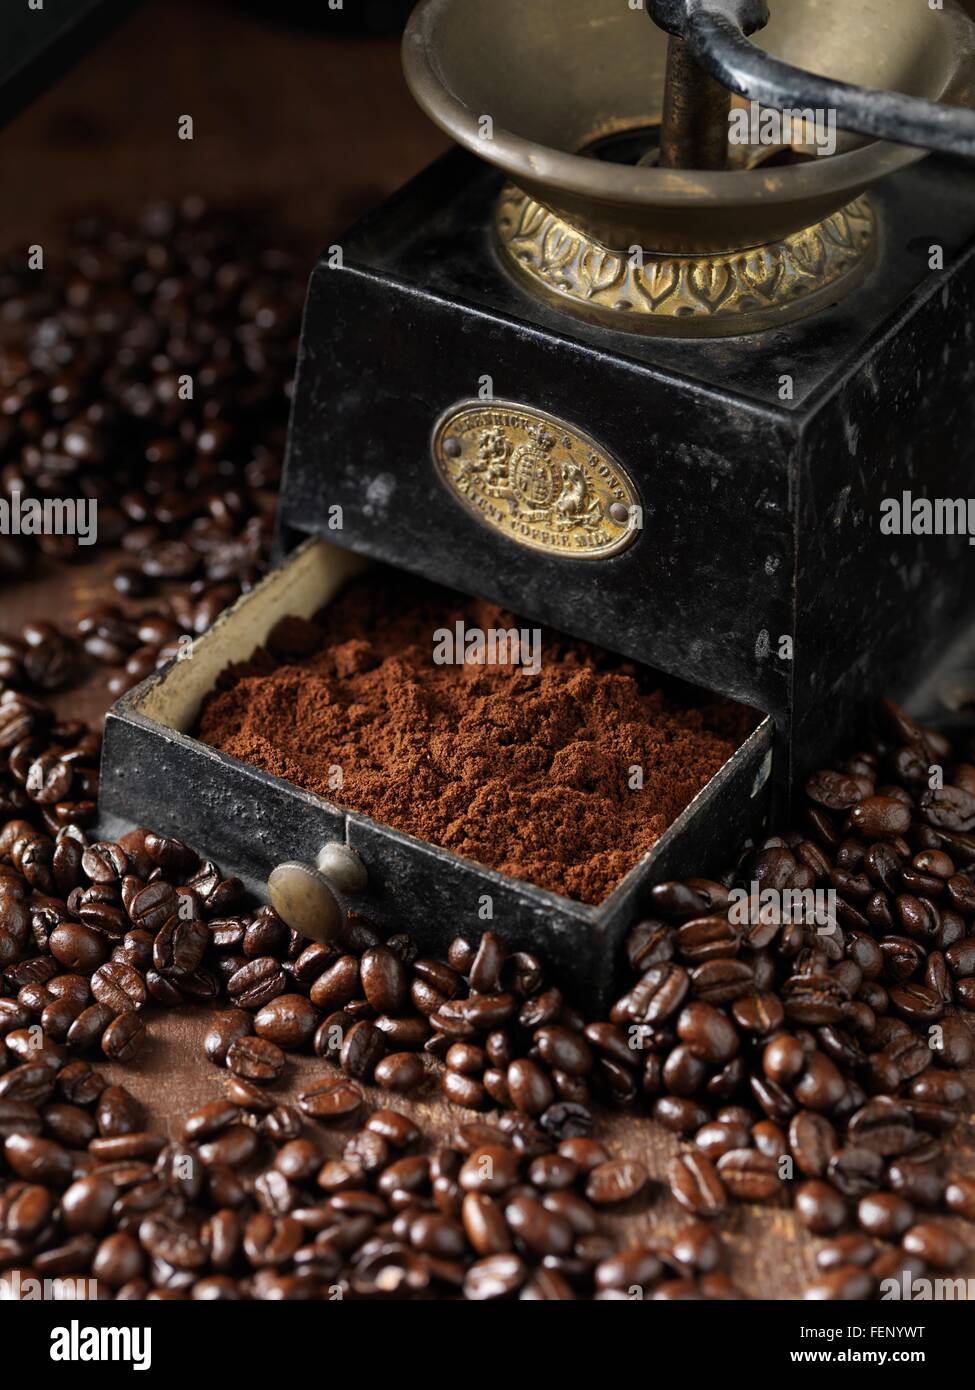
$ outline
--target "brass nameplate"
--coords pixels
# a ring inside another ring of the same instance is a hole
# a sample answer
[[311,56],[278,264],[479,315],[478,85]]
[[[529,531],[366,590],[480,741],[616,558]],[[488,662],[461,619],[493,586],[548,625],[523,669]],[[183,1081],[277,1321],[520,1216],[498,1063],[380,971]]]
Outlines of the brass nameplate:
[[486,525],[528,548],[573,559],[602,559],[619,552],[634,541],[643,523],[635,487],[621,466],[586,433],[542,411],[505,401],[467,401],[450,409],[437,423],[433,437],[433,454],[440,476],[454,495]]

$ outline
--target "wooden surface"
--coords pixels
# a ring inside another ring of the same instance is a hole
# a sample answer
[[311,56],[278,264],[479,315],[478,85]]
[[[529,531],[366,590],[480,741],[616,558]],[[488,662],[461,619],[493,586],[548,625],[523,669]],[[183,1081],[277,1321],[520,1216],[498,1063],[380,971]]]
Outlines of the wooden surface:
[[[400,75],[396,41],[323,40],[309,35],[268,28],[208,0],[158,0],[139,14],[0,135],[0,161],[5,245],[39,242],[56,247],[64,214],[101,204],[117,211],[135,210],[149,200],[203,191],[218,200],[268,200],[295,229],[311,257],[361,211],[390,193],[444,148],[446,142],[414,106]],[[202,1056],[207,1011],[191,1008],[149,1016],[150,1041],[136,1065],[104,1069],[145,1102],[151,1121],[173,1133],[187,1110],[221,1093],[221,1076]],[[742,1291],[762,1298],[794,1298],[814,1272],[815,1241],[800,1233],[783,1197],[782,1206],[738,1207],[721,1228],[730,1235],[731,1272]],[[29,615],[54,615],[61,621],[110,596],[108,578],[116,560],[102,559],[68,570],[57,570],[0,594],[0,627],[9,628]],[[659,1179],[678,1141],[640,1115],[599,1114],[599,1135],[616,1150],[641,1159]],[[628,1241],[672,1233],[684,1220],[669,1197],[658,1188],[649,1200],[611,1220]],[[464,1116],[430,1092],[423,1100],[392,1103],[414,1114],[428,1133],[446,1133]],[[61,708],[97,721],[108,702],[104,671],[81,690],[61,698]],[[280,1095],[325,1066],[315,1059],[295,1059]],[[955,1172],[975,1172],[970,1125],[959,1134]],[[195,117],[193,142],[177,140],[177,119],[186,113]],[[968,1271],[975,1272],[975,1235],[961,1227],[971,1251]]]

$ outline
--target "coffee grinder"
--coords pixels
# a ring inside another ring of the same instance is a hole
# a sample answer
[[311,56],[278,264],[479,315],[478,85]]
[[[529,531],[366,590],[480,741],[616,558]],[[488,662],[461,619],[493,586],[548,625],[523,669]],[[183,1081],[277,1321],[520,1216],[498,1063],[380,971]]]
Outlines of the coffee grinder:
[[[199,843],[230,866],[260,879],[286,861],[304,866],[313,892],[326,894],[334,841],[353,850],[365,869],[352,885],[368,915],[418,932],[429,950],[484,929],[475,906],[485,890],[496,898],[495,927],[515,945],[535,945],[595,1003],[609,997],[615,949],[652,881],[718,869],[743,835],[757,833],[772,801],[783,816],[799,779],[844,738],[867,700],[884,692],[911,697],[918,712],[967,720],[975,550],[966,534],[889,533],[881,524],[891,498],[958,499],[973,493],[975,247],[975,28],[952,0],[685,0],[421,0],[403,39],[406,77],[421,106],[463,147],[447,154],[323,254],[309,285],[280,515],[278,569],[199,641],[199,660],[167,670],[124,698],[108,718],[102,804],[121,821],[166,821],[167,788],[188,777],[198,791]],[[498,874],[310,795],[193,740],[194,713],[223,662],[245,658],[283,612],[313,613],[363,559],[376,559],[469,593],[755,708],[766,717],[746,745],[603,904],[593,909]]]

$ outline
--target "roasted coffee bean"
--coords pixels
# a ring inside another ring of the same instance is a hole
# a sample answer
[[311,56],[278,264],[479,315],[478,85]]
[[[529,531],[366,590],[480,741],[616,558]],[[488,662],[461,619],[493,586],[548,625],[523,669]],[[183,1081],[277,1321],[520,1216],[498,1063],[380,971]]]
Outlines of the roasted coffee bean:
[[651,1025],[662,1023],[678,1011],[691,986],[688,974],[681,966],[667,963],[652,968],[646,972],[635,987],[616,1004],[611,1011],[611,1021],[624,1026],[630,1022]]
[[511,1297],[521,1288],[527,1278],[528,1270],[521,1258],[513,1253],[497,1253],[475,1261],[465,1274],[463,1288],[464,1298],[474,1301],[485,1301]]
[[862,1234],[855,1233],[835,1237],[818,1249],[816,1256],[817,1267],[825,1271],[833,1271],[844,1266],[867,1267],[871,1264],[876,1254],[876,1247],[872,1241]]
[[515,1107],[525,1113],[538,1116],[548,1109],[555,1099],[553,1087],[548,1075],[542,1067],[528,1059],[522,1059],[512,1062],[508,1069],[506,1078],[509,1092]]
[[895,1193],[880,1192],[866,1195],[860,1198],[857,1209],[857,1219],[862,1229],[868,1233],[886,1239],[898,1239],[910,1227],[914,1219],[914,1209],[911,1203]]
[[471,988],[479,993],[490,993],[498,990],[507,953],[503,942],[495,933],[488,931],[482,936],[470,966],[469,975]]
[[944,1002],[932,988],[920,982],[911,981],[904,984],[893,986],[889,992],[891,1004],[900,1016],[909,1022],[921,1024],[930,1024],[940,1019],[944,1011]]
[[975,1179],[960,1177],[951,1180],[945,1189],[944,1200],[946,1207],[952,1212],[962,1216],[967,1220],[975,1220]]
[[854,830],[869,840],[880,840],[903,834],[909,829],[911,820],[910,809],[899,800],[888,796],[869,796],[851,809],[849,817],[850,823]]
[[389,1054],[380,1060],[375,1068],[375,1083],[395,1092],[406,1094],[415,1090],[423,1081],[425,1074],[422,1062],[415,1053],[402,1052]]
[[284,1050],[292,1050],[300,1048],[312,1038],[321,1020],[317,1011],[303,995],[293,994],[280,994],[256,1013],[253,1023],[254,1032],[261,1038],[268,1040]]
[[236,1039],[227,1050],[226,1065],[234,1075],[247,1081],[264,1084],[272,1082],[280,1076],[286,1064],[286,1057],[281,1048],[267,1039],[254,1036],[245,1036]]
[[547,1065],[575,1076],[586,1076],[591,1072],[593,1065],[592,1049],[585,1037],[563,1026],[550,1024],[537,1030],[533,1038],[543,1060]]
[[146,1003],[146,989],[144,979],[130,966],[112,959],[98,968],[92,976],[91,987],[95,1000],[109,1008],[116,1014],[141,1009]]
[[716,1121],[703,1126],[694,1137],[694,1145],[714,1163],[722,1154],[734,1149],[747,1147],[750,1142],[750,1132],[746,1126],[729,1122],[720,1122]]
[[674,940],[673,929],[663,922],[653,919],[637,923],[630,931],[624,944],[630,968],[637,974],[642,974],[653,966],[666,963],[674,957]]
[[685,1008],[677,1018],[676,1032],[693,1054],[712,1064],[723,1064],[729,1061],[737,1054],[739,1045],[737,1032],[725,1013],[713,1006],[701,1003],[692,1003]]
[[50,936],[48,944],[52,955],[66,970],[87,973],[95,971],[107,959],[108,947],[103,936],[79,922],[69,922],[55,927]]
[[923,1260],[927,1266],[940,1271],[953,1271],[961,1262],[965,1254],[965,1246],[947,1225],[937,1222],[927,1222],[912,1226],[904,1233],[901,1243],[904,1251]]
[[782,992],[783,1006],[788,1019],[804,1025],[824,1025],[838,1023],[844,1016],[849,995],[836,975],[829,975],[822,973],[811,973],[794,976],[783,985]]
[[441,1087],[445,1095],[455,1104],[469,1109],[480,1110],[488,1110],[490,1103],[489,1093],[482,1082],[472,1077],[448,1070],[441,1077]]
[[477,1047],[471,1042],[453,1042],[446,1053],[445,1063],[452,1072],[461,1072],[467,1076],[480,1076],[488,1064],[488,1056],[483,1047]]
[[517,1181],[518,1174],[517,1159],[510,1147],[495,1143],[488,1143],[475,1148],[470,1152],[458,1174],[459,1185],[466,1192],[473,1192],[497,1196],[502,1194]]
[[346,1035],[341,1049],[340,1058],[342,1068],[349,1075],[359,1080],[371,1080],[376,1067],[385,1054],[385,1046],[382,1035],[370,1020],[361,1020],[353,1025]]
[[250,1035],[253,1025],[252,1016],[242,1010],[228,1010],[214,1016],[204,1040],[204,1050],[209,1060],[218,1065],[224,1065],[230,1047],[237,1039]]
[[93,1174],[78,1179],[65,1190],[61,1198],[62,1221],[68,1234],[100,1234],[107,1224],[117,1196],[117,1188],[108,1178]]
[[329,1079],[318,1083],[299,1095],[298,1104],[304,1114],[332,1126],[341,1127],[353,1124],[361,1112],[365,1100],[361,1091],[352,1081]]
[[193,919],[185,920],[175,913],[163,925],[156,936],[153,946],[153,963],[158,973],[178,980],[182,977],[192,975],[201,965],[206,947],[209,941],[209,933],[204,923]]
[[831,811],[847,810],[859,804],[867,794],[861,779],[836,772],[822,771],[809,778],[805,787],[806,794],[809,799]]
[[[278,995],[285,993],[288,980],[275,957],[257,957],[247,962],[232,974],[227,982],[227,992],[237,1007],[258,1010]],[[356,962],[356,976],[358,976],[358,962]],[[314,1002],[314,988],[311,995]]]
[[954,1106],[966,1096],[965,1084],[959,1078],[937,1071],[927,1071],[912,1081],[909,1090],[910,1096],[914,1099],[933,1102],[937,1104]]
[[945,1181],[933,1165],[913,1162],[902,1158],[890,1164],[887,1171],[887,1181],[892,1190],[905,1198],[916,1206],[927,1207],[935,1207],[939,1205],[945,1193]]
[[[777,1160],[789,1153],[789,1144],[785,1133],[780,1127],[769,1120],[763,1120],[751,1127],[751,1139],[755,1146],[760,1152]],[[737,1147],[747,1147],[747,1140],[745,1145],[737,1145]]]
[[43,1120],[45,1133],[67,1147],[77,1149],[85,1148],[97,1132],[94,1120],[87,1110],[67,1102],[53,1102],[44,1107]]
[[253,1158],[257,1150],[258,1142],[255,1130],[242,1124],[229,1127],[217,1137],[200,1145],[199,1150],[200,1159],[206,1166],[226,1167],[232,1169],[246,1166]]
[[780,1028],[784,1020],[784,1009],[778,996],[767,991],[744,994],[731,1003],[731,1012],[739,1028],[745,1032],[760,1036],[766,1036]]
[[778,1191],[779,1179],[777,1164],[773,1159],[755,1149],[728,1150],[717,1162],[717,1171],[722,1184],[733,1196],[743,1201],[759,1202],[766,1200]]
[[55,1071],[43,1062],[28,1062],[11,1068],[6,1074],[0,1075],[0,1101],[18,1101],[38,1105],[43,1104],[53,1096],[56,1075]]
[[844,1224],[847,1218],[846,1202],[833,1186],[821,1180],[813,1179],[802,1184],[796,1189],[794,1201],[797,1217],[807,1229],[818,1235],[832,1234]]
[[943,1066],[961,1069],[969,1066],[975,1053],[975,1041],[970,1030],[960,1017],[947,1017],[942,1019],[939,1026],[940,1030],[935,1047],[934,1055]]
[[102,1050],[107,1058],[117,1061],[128,1062],[133,1060],[142,1048],[145,1038],[145,1025],[141,1016],[131,1009],[113,1018],[104,1031],[101,1041]]
[[693,994],[701,1001],[717,1004],[730,1002],[752,992],[755,988],[756,982],[752,965],[743,961],[727,959],[717,959],[695,967],[691,974],[691,986]]
[[829,1161],[828,1176],[831,1183],[845,1196],[854,1197],[873,1191],[880,1185],[883,1173],[883,1161],[880,1155],[867,1148],[848,1146],[837,1151]]
[[648,1174],[643,1165],[633,1160],[611,1160],[590,1169],[586,1179],[586,1197],[597,1207],[613,1205],[630,1200],[642,1192],[648,1181]]
[[789,1093],[776,1082],[753,1075],[748,1079],[751,1091],[762,1110],[768,1118],[779,1124],[786,1125],[795,1111],[796,1105]]
[[318,976],[311,989],[310,998],[313,1005],[323,1011],[329,1013],[342,1008],[357,996],[360,990],[359,961],[354,955],[344,955]]
[[858,1147],[870,1149],[881,1156],[892,1157],[908,1153],[915,1147],[917,1141],[912,1114],[905,1106],[887,1097],[878,1097],[865,1105],[852,1116],[848,1124],[849,1141]]
[[362,987],[365,996],[377,1013],[396,1015],[403,1011],[408,992],[408,974],[402,960],[385,946],[379,946],[365,952],[361,959],[360,968]]
[[711,1218],[722,1215],[727,1203],[727,1194],[715,1165],[701,1153],[685,1152],[671,1160],[667,1172],[671,1192],[679,1204],[696,1216]]
[[823,1115],[808,1111],[800,1111],[791,1119],[789,1131],[789,1146],[799,1171],[808,1178],[820,1178],[826,1173],[830,1160],[838,1148],[836,1132],[833,1126]]
[[724,917],[706,917],[686,922],[677,929],[675,935],[675,947],[682,960],[694,965],[713,959],[734,957],[738,952],[740,944],[739,934],[733,925]]
[[506,1253],[512,1251],[512,1242],[502,1209],[493,1198],[481,1192],[468,1192],[464,1197],[462,1207],[463,1226],[468,1240],[476,1255],[483,1257]]
[[33,1135],[16,1133],[4,1140],[4,1155],[11,1170],[19,1177],[29,1182],[37,1182],[44,1186],[63,1187],[69,1182],[73,1172],[73,1163],[70,1153],[56,1142]]

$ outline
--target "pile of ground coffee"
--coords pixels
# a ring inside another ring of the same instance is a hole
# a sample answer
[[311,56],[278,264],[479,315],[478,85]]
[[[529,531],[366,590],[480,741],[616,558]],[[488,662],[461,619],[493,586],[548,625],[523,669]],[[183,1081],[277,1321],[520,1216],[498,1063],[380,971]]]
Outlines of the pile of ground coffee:
[[434,633],[463,622],[466,631],[521,628],[522,621],[494,606],[394,572],[376,569],[351,585],[312,624],[286,619],[248,663],[227,669],[202,711],[198,735],[217,748],[336,802],[502,872],[587,903],[600,903],[730,756],[749,726],[750,715],[727,702],[685,709],[647,685],[637,667],[583,643],[544,633],[538,674],[514,664],[435,664]]

